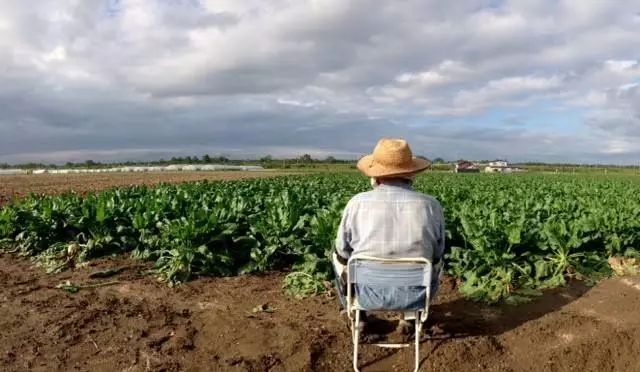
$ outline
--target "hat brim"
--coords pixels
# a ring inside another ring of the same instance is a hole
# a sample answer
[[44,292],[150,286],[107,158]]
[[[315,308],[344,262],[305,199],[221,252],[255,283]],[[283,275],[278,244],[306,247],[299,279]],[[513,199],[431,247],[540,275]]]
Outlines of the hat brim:
[[358,161],[357,168],[368,177],[382,177],[406,175],[414,174],[425,170],[432,164],[429,160],[414,157],[411,164],[401,167],[392,167],[380,164],[375,162],[372,154],[365,156]]

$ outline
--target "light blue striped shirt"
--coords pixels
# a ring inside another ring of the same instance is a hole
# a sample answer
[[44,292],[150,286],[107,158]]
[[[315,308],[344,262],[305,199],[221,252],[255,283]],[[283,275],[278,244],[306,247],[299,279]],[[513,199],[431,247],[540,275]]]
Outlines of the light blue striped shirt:
[[389,184],[385,183],[370,191],[358,194],[351,199],[344,210],[336,241],[336,253],[347,260],[352,254],[363,254],[383,258],[406,258],[425,257],[435,263],[439,261],[444,253],[445,239],[445,225],[442,207],[435,198],[412,190],[410,185],[402,183]]

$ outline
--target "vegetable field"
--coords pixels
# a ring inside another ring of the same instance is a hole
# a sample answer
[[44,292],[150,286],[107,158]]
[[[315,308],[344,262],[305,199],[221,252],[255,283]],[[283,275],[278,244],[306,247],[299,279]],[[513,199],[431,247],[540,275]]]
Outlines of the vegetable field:
[[[334,174],[330,175],[294,176],[269,179],[118,188],[82,196],[72,193],[55,196],[31,196],[0,209],[0,237],[3,250],[26,256],[49,272],[59,272],[101,256],[130,252],[133,258],[155,261],[153,272],[161,280],[173,285],[201,275],[226,276],[283,269],[290,270],[283,283],[287,292],[295,296],[305,296],[324,291],[331,274],[328,257],[344,205],[355,193],[369,189],[368,180],[357,174]],[[460,292],[473,300],[520,302],[538,294],[541,289],[559,286],[572,279],[596,280],[611,274],[607,259],[612,256],[638,256],[640,243],[640,183],[633,177],[614,177],[539,175],[475,175],[427,174],[417,179],[416,188],[439,199],[445,208],[448,235],[446,263],[449,273],[460,280]]]

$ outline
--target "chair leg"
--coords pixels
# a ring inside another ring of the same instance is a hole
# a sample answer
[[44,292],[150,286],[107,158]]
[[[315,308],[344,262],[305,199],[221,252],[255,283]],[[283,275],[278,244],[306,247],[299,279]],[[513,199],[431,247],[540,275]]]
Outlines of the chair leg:
[[420,354],[419,350],[420,344],[420,337],[421,333],[422,323],[420,320],[420,313],[416,312],[414,329],[415,329],[415,364],[414,372],[416,372],[419,370],[420,360]]
[[360,332],[359,328],[360,320],[360,310],[356,310],[355,321],[352,326],[353,332],[352,331],[353,339],[353,367],[355,372],[359,372],[358,365],[359,340]]

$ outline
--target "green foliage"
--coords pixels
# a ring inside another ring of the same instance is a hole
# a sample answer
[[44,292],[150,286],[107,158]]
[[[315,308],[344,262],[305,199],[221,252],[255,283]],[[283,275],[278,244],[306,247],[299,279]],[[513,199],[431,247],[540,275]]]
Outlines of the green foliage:
[[291,296],[299,299],[318,294],[326,290],[326,287],[322,284],[324,283],[318,275],[311,274],[301,271],[297,271],[289,274],[285,277],[283,288],[284,288],[286,293]]
[[[343,208],[351,196],[369,188],[367,179],[359,175],[347,173],[229,182],[204,182],[178,185],[142,186],[112,189],[83,197],[73,193],[57,196],[33,196],[0,209],[0,249],[31,257],[48,271],[56,272],[97,257],[128,252],[136,258],[155,262],[153,273],[160,279],[172,285],[203,275],[224,276],[283,269],[291,270],[283,283],[287,292],[300,298],[324,291],[332,278],[330,255]],[[461,281],[460,292],[477,301],[518,303],[540,294],[539,289],[556,287],[574,279],[593,281],[611,275],[606,259],[612,256],[640,257],[640,185],[634,177],[614,177],[551,175],[463,175],[435,173],[419,177],[415,185],[418,190],[435,196],[444,205],[447,224],[447,272]]]

